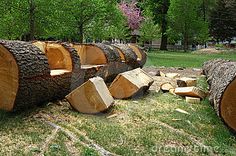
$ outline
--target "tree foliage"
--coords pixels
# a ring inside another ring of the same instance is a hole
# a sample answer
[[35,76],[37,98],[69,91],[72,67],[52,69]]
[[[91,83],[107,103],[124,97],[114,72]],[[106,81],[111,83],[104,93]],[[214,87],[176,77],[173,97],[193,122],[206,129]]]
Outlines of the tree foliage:
[[202,17],[198,15],[198,12],[201,5],[201,0],[171,0],[171,4],[168,12],[168,16],[170,21],[170,31],[175,32],[170,34],[176,34],[175,38],[182,39],[184,43],[184,49],[187,50],[189,44],[193,43],[194,40],[200,41],[204,42],[203,41],[208,39],[208,26],[207,24]]
[[231,38],[236,36],[236,1],[234,0],[219,0],[215,8],[211,13],[210,18],[210,32],[211,34],[216,40],[221,41],[229,41],[229,42],[233,39]]

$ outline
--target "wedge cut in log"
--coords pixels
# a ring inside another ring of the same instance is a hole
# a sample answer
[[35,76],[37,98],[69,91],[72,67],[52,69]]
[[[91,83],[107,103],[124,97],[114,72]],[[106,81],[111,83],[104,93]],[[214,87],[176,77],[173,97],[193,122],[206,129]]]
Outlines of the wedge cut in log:
[[[79,63],[79,59],[75,60],[76,64],[73,65],[70,71],[51,72],[49,64],[48,59],[44,53],[38,48],[32,44],[27,42],[16,41],[12,41],[0,40],[0,100],[0,109],[8,111],[19,110],[17,109],[32,107],[33,105],[40,104],[54,100],[62,98],[70,92],[71,87],[71,83],[73,80],[72,74],[74,70],[80,68]],[[71,53],[76,52],[71,49],[70,50]]]
[[186,101],[187,103],[196,104],[200,104],[201,100],[200,98],[192,97],[186,97]]
[[147,56],[146,52],[143,51],[145,50],[143,50],[138,46],[135,44],[128,44],[129,47],[134,51],[138,58],[139,62],[139,66],[142,68],[146,62],[147,58]]
[[154,81],[152,77],[150,76],[140,68],[138,68],[133,70],[119,74],[112,83],[109,88],[109,90],[114,98],[121,99],[131,98],[131,97],[143,95],[145,91],[147,91]]
[[71,45],[76,49],[81,60],[83,74],[85,79],[83,80],[87,81],[90,77],[91,78],[95,76],[99,76],[103,78],[106,82],[112,82],[116,76],[120,73],[128,70],[128,66],[123,62],[122,63],[122,58],[118,50],[112,46],[104,44],[99,43],[93,44],[77,44],[75,43]]
[[195,78],[191,78],[183,77],[179,79],[178,78],[177,83],[178,87],[190,87],[198,85],[197,84],[197,79]]
[[66,98],[74,109],[82,113],[94,114],[97,113],[104,111],[110,107],[114,102],[114,100],[109,91],[103,79],[99,77],[95,77],[90,79],[82,85],[81,86],[77,88],[68,95],[67,94]]
[[218,116],[223,120],[225,124],[229,127],[235,132],[236,132],[236,83],[236,62],[228,60],[219,59],[215,59],[204,63],[203,67],[203,71],[206,75],[208,82],[210,86],[210,94],[209,99],[217,113]]
[[206,97],[206,93],[200,89],[196,87],[177,87],[179,88],[175,88],[175,94],[177,95],[184,96],[197,97],[202,98],[202,99]]
[[166,93],[164,92],[168,92],[171,90],[169,89],[174,89],[174,86],[169,82],[168,82],[161,84],[161,87],[160,87],[163,92]]
[[113,46],[120,52],[125,56],[125,63],[131,68],[129,69],[134,69],[142,66],[140,64],[140,59],[139,61],[138,57],[132,48],[131,48],[126,44],[114,44],[111,46]]

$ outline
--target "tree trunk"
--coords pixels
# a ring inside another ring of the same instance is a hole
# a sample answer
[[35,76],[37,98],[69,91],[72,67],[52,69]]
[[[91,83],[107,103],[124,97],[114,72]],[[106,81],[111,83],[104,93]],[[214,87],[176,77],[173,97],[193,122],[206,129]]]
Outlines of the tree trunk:
[[210,86],[210,98],[209,96],[210,101],[213,105],[215,110],[216,110],[218,116],[223,120],[225,124],[233,130],[236,131],[236,99],[235,95],[236,81],[236,62],[233,62],[228,60],[216,59],[217,60],[212,60],[204,63],[203,68],[203,70],[206,75],[208,79],[208,82]]
[[30,31],[29,29],[29,38],[31,41],[34,40],[35,32],[35,10],[36,8],[34,0],[29,0],[29,8],[30,6],[29,11],[29,25],[30,23],[29,27]]
[[[17,41],[5,41],[1,40],[0,43],[1,66],[0,71],[0,90],[1,94],[0,97],[0,109],[8,111],[19,110],[17,109],[32,107],[32,105],[41,104],[51,101],[61,99],[71,91],[73,87],[77,87],[76,83],[79,66],[79,61],[78,57],[72,60],[73,66],[72,70],[58,75],[51,75],[51,70],[49,66],[48,60],[45,54],[38,48],[30,43]],[[67,52],[74,56],[75,50],[71,49]],[[70,84],[76,84],[74,86]],[[65,44],[65,49],[67,46]]]
[[169,7],[168,0],[164,0],[163,3],[162,8],[162,12],[161,27],[161,34],[162,32],[161,43],[160,50],[168,50],[167,47],[168,42],[167,29],[167,23],[168,25],[167,20],[167,14]]
[[79,27],[79,34],[78,32],[79,37],[78,35],[79,39],[78,42],[80,43],[84,43],[83,42],[84,37],[83,39],[84,31],[83,24],[80,24]]

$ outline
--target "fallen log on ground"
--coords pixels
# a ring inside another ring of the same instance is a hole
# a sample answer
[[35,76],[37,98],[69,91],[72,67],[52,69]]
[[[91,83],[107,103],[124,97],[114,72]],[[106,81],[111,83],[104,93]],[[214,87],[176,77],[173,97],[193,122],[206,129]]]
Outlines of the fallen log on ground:
[[109,45],[97,43],[95,44],[73,44],[73,47],[76,49],[81,60],[81,65],[82,73],[84,76],[84,81],[86,81],[90,78],[94,77],[95,76],[99,76],[103,78],[106,82],[112,82],[117,75],[122,72],[124,72],[128,70],[128,66],[121,60],[125,58],[124,57],[117,49]]
[[[63,98],[67,94],[70,92],[72,78],[72,74],[74,71],[74,69],[79,69],[79,59],[72,61],[71,65],[66,72],[60,70],[60,75],[56,75],[54,71],[52,76],[51,74],[51,70],[55,70],[50,68],[49,62],[45,54],[38,48],[30,43],[18,41],[10,41],[0,40],[0,58],[1,62],[0,69],[0,108],[7,111],[11,111],[16,110],[22,108],[29,107],[33,105],[40,104],[57,99]],[[75,50],[68,48],[68,53],[75,53]]]
[[114,100],[109,91],[103,79],[99,77],[95,77],[90,79],[82,85],[81,86],[77,88],[68,95],[67,94],[66,98],[74,109],[82,113],[86,113],[91,114],[98,113],[104,111],[110,107],[113,104]]
[[123,99],[138,96],[142,95],[147,91],[154,81],[152,77],[150,76],[140,68],[139,68],[119,74],[112,83],[109,88],[109,90],[114,98],[121,99]]
[[[129,67],[130,70],[133,69],[141,67],[140,63],[141,59],[139,58],[138,57],[134,50],[131,48],[126,44],[114,44],[111,46],[114,46],[119,52],[123,54],[125,58],[125,62]],[[145,59],[147,58],[142,58]]]
[[204,63],[203,67],[203,71],[206,75],[208,79],[208,82],[210,86],[210,94],[209,98],[211,103],[213,104],[214,108],[216,111],[218,116],[222,118],[226,125],[235,131],[236,131],[236,98],[235,94],[236,88],[236,62],[221,59],[217,59],[215,60],[211,60],[207,62]]
[[134,51],[138,58],[137,58],[139,61],[139,67],[143,68],[142,67],[145,65],[147,59],[147,55],[144,50],[143,50],[138,46],[135,44],[128,44],[129,47]]

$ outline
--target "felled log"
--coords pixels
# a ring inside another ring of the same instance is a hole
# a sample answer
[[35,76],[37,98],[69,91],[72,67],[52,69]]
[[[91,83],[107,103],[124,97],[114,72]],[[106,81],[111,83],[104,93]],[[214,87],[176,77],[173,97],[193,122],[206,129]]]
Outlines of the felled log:
[[227,126],[236,131],[236,98],[235,94],[236,84],[236,62],[221,59],[217,59],[215,60],[211,60],[207,62],[204,63],[203,67],[203,71],[206,75],[208,79],[208,82],[210,86],[210,95],[209,97],[210,101],[213,105],[219,117],[221,117]]
[[174,89],[174,87],[170,82],[166,82],[160,85],[162,86],[160,87],[163,92],[166,93],[164,92],[168,92],[171,90],[169,89]]
[[[131,68],[129,69],[133,69],[141,67],[140,61],[141,61],[139,57],[138,59],[138,57],[134,50],[131,48],[126,44],[115,44],[111,45],[114,46],[119,52],[123,54],[125,58],[125,63]],[[143,59],[145,59],[144,57]]]
[[195,78],[191,78],[183,77],[179,79],[178,78],[177,83],[178,87],[189,87],[196,86],[197,82],[197,79]]
[[[67,94],[70,92],[71,86],[71,81],[73,81],[72,74],[75,69],[79,68],[79,59],[76,60],[74,65],[74,61],[72,61],[72,68],[70,68],[70,71],[66,72],[61,75],[51,76],[51,71],[48,60],[45,54],[38,48],[30,43],[18,41],[10,41],[0,40],[0,63],[1,61],[0,70],[0,108],[7,111],[11,111],[16,110],[22,108],[29,107],[33,105],[40,104],[57,99],[63,98]],[[68,49],[70,53],[74,53],[73,49]]]
[[109,45],[97,43],[95,44],[73,44],[73,46],[77,51],[79,56],[80,56],[82,67],[82,73],[84,76],[84,81],[86,81],[90,78],[94,77],[95,76],[99,76],[103,78],[106,82],[110,82],[113,81],[116,76],[120,73],[128,70],[128,66],[123,62],[122,63],[122,58],[116,48],[113,47]]
[[66,98],[74,109],[82,113],[86,113],[91,114],[98,113],[104,111],[110,107],[113,104],[114,100],[109,91],[103,79],[99,77],[95,77],[90,79],[82,85],[74,90],[68,95],[67,94]]
[[139,68],[119,74],[112,83],[109,88],[109,90],[114,98],[121,99],[129,98],[131,97],[138,96],[142,95],[147,91],[154,81],[152,77],[150,76],[140,68]]
[[129,47],[134,51],[138,58],[137,58],[139,61],[139,67],[141,67],[142,68],[146,62],[147,58],[147,55],[144,50],[143,50],[138,46],[135,44],[128,44]]
[[[84,82],[83,79],[81,72],[81,68],[80,59],[78,55],[77,56],[77,51],[69,44],[64,42],[54,41],[45,41],[47,42],[40,41],[36,41],[32,43],[37,47],[45,54],[48,61],[49,66],[50,70],[50,74],[52,77],[59,76],[65,73],[69,73],[71,77],[71,81],[69,83],[70,87],[72,90],[76,88]],[[54,93],[57,94],[57,93],[58,92]]]
[[175,94],[177,95],[184,96],[197,97],[202,98],[202,99],[206,97],[206,93],[200,89],[196,87],[177,87],[179,88],[175,88]]

